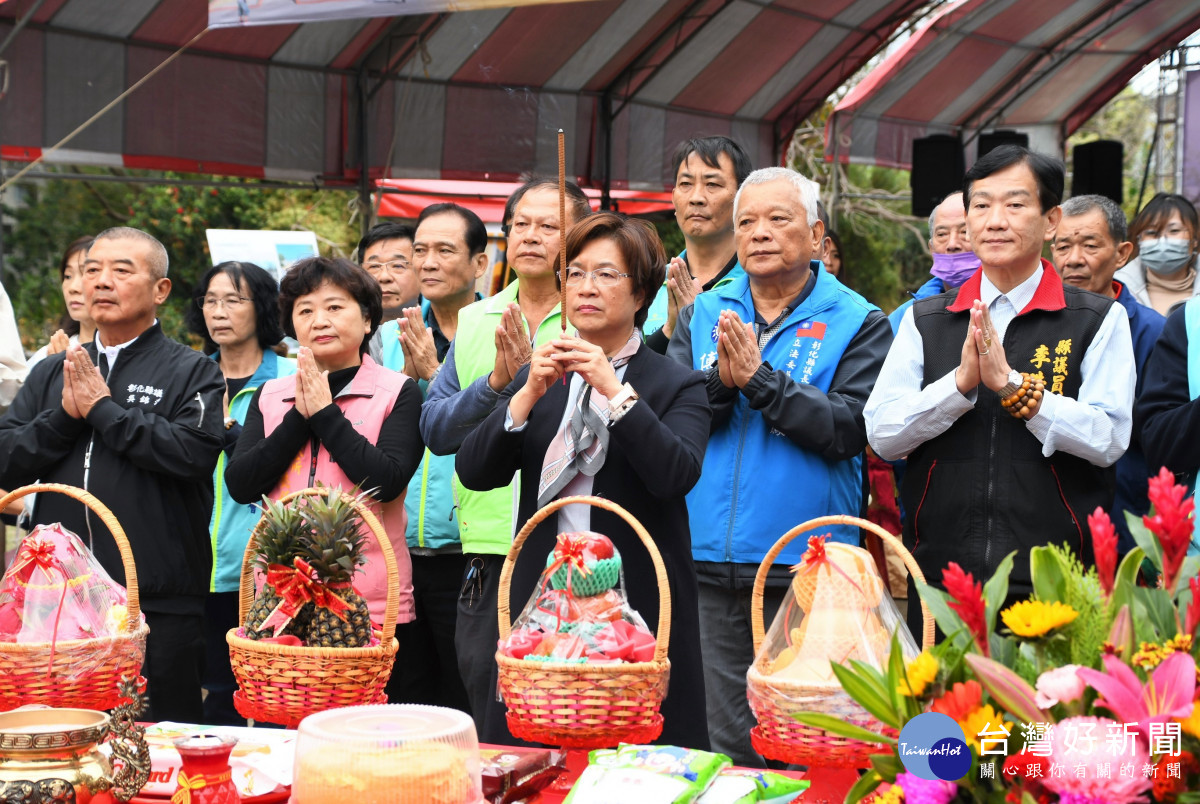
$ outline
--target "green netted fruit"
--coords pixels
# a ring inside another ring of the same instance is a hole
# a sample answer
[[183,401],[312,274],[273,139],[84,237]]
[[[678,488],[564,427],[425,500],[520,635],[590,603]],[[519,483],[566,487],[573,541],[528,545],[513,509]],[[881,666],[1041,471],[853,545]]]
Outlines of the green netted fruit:
[[[568,571],[570,575],[570,592],[577,597],[587,597],[600,594],[616,586],[619,580],[622,565],[619,553],[614,553],[613,558],[601,559],[591,562],[587,565],[588,573],[584,574],[577,567],[561,566],[551,575],[551,587],[557,590],[567,590]],[[554,557],[552,553],[547,560],[547,568],[553,563]]]

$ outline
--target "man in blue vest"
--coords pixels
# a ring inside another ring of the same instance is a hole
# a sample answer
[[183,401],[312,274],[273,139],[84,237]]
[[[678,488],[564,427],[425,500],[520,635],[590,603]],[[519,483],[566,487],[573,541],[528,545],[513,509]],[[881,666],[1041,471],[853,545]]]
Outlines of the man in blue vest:
[[[752,172],[737,193],[734,216],[737,255],[746,275],[701,296],[681,312],[667,355],[704,372],[714,419],[699,483],[688,496],[693,549],[698,574],[707,704],[713,750],[730,756],[737,765],[760,764],[748,737],[755,723],[746,698],[745,676],[753,655],[750,632],[751,588],[759,563],[776,539],[799,522],[829,514],[859,514],[862,502],[862,452],[866,443],[862,411],[891,341],[891,330],[883,313],[823,269],[819,259],[824,230],[817,216],[817,184],[787,168],[768,168]],[[804,547],[799,540],[781,554],[769,575],[764,617],[770,622],[791,579],[787,567],[798,562]],[[834,527],[832,539],[858,544],[858,530]]]
[[[1125,286],[1114,278],[1114,274],[1129,261],[1134,245],[1127,240],[1126,215],[1114,201],[1100,195],[1083,195],[1070,198],[1062,204],[1062,218],[1052,243],[1051,252],[1055,268],[1064,283],[1114,299],[1127,314],[1137,369],[1135,401],[1140,398],[1145,381],[1145,367],[1166,322],[1165,318],[1152,308],[1139,303]],[[1124,517],[1125,510],[1140,517],[1149,512],[1148,485],[1149,472],[1138,435],[1135,431],[1131,436],[1129,448],[1116,464],[1116,486],[1112,517],[1119,535],[1118,549],[1122,555],[1136,546]]]
[[643,328],[648,346],[663,355],[675,328],[678,311],[691,304],[697,294],[731,281],[742,274],[735,248],[733,226],[733,201],[738,188],[752,170],[749,156],[736,141],[722,136],[689,139],[680,144],[674,155],[676,181],[672,193],[676,220],[685,242],[685,250],[668,263],[666,279],[649,308]]
[[[979,581],[988,580],[1008,553],[1017,552],[1009,583],[1010,599],[1026,598],[1032,591],[1028,551],[1036,545],[1068,543],[1087,563],[1093,556],[1085,517],[1098,506],[1108,509],[1113,502],[1113,465],[1128,447],[1135,376],[1127,315],[1113,300],[1062,284],[1052,266],[1040,258],[1043,244],[1053,238],[1060,221],[1064,172],[1061,162],[1012,144],[991,150],[966,173],[964,188],[968,233],[982,267],[958,289],[915,302],[907,312],[864,412],[871,445],[884,460],[909,459],[901,491],[906,513],[904,540],[930,583],[938,586],[948,562],[956,562]],[[909,625],[920,634],[921,611],[910,586]]]

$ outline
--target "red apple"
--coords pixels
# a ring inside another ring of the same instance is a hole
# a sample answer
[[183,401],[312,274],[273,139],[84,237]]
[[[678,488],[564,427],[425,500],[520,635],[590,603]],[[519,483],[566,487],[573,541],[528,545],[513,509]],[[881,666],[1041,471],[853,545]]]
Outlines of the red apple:
[[607,536],[591,531],[586,531],[575,534],[584,542],[586,553],[597,560],[613,558],[614,554],[614,547],[611,541]]

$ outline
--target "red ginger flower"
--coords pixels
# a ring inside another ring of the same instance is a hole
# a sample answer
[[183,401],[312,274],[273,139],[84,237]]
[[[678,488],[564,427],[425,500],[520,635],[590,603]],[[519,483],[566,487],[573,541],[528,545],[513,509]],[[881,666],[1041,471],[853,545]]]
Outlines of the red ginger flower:
[[1088,517],[1088,524],[1092,535],[1095,558],[1099,580],[1106,598],[1112,595],[1117,559],[1117,534],[1109,516],[1102,508],[1098,507]]
[[973,574],[964,572],[956,562],[950,562],[943,571],[943,584],[950,598],[948,602],[949,607],[956,612],[966,625],[971,633],[981,654],[985,657],[989,657],[989,638],[986,626],[985,604],[982,591],[982,584],[975,581]]
[[982,697],[982,687],[976,680],[969,680],[965,682],[956,683],[941,697],[933,701],[930,707],[931,711],[945,714],[960,723],[964,722],[969,714],[981,705]]
[[1185,499],[1187,487],[1175,483],[1173,475],[1164,467],[1156,477],[1150,478],[1148,496],[1154,508],[1154,515],[1142,517],[1144,524],[1158,539],[1162,549],[1163,559],[1163,586],[1169,592],[1173,592],[1179,571],[1186,556],[1193,532],[1192,516],[1194,508],[1194,499]]

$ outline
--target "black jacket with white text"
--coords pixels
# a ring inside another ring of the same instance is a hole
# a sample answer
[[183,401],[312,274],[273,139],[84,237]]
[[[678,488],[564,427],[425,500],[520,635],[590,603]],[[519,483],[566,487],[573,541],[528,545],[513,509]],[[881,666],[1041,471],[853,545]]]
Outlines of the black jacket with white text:
[[[158,322],[121,351],[107,379],[113,397],[99,400],[84,419],[72,419],[62,407],[64,353],[49,356],[36,365],[7,413],[0,419],[0,487],[8,489],[40,481],[66,484],[89,490],[112,511],[131,543],[143,606],[147,611],[201,614],[213,562],[207,529],[213,502],[212,476],[222,444],[224,380],[217,363],[199,352],[165,337]],[[75,499],[56,493],[38,494],[33,522],[61,523],[89,544],[112,579],[125,584],[125,576],[115,541],[100,518]],[[98,360],[94,343],[83,346],[95,364]]]

